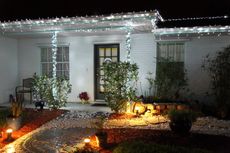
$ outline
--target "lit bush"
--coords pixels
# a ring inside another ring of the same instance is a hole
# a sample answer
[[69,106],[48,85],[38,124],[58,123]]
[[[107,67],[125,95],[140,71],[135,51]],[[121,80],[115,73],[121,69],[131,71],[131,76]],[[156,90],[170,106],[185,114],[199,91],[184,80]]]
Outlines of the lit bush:
[[105,93],[105,101],[108,102],[108,105],[111,109],[112,110],[116,112],[120,112],[125,109],[127,100],[128,101],[133,100],[136,96],[135,91],[136,93],[136,85],[138,73],[138,68],[137,64],[132,64],[128,62],[111,62],[109,63],[104,63],[103,66],[102,70],[104,71],[104,79],[103,77],[105,84],[104,83]]
[[46,102],[47,102],[48,106],[53,109],[57,109],[64,106],[67,102],[68,95],[71,91],[71,85],[67,79],[59,77],[57,78],[49,78],[46,76],[39,76],[35,75],[34,78],[33,86],[35,95],[37,98]]

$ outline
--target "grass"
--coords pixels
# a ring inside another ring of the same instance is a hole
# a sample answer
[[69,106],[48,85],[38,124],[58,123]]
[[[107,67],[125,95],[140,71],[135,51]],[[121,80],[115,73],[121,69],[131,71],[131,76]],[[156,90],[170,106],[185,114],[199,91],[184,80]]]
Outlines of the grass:
[[161,145],[153,143],[148,143],[141,141],[131,141],[133,142],[128,142],[120,143],[113,151],[113,153],[211,153],[213,152],[201,149],[185,148],[185,147],[169,145]]

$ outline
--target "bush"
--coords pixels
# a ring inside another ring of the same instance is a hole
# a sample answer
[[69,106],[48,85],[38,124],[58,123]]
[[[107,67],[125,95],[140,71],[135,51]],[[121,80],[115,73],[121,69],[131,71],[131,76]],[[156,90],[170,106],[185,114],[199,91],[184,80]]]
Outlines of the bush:
[[141,141],[133,142],[125,142],[118,145],[113,151],[113,153],[210,153],[212,152],[200,149],[194,149],[182,147],[176,146],[160,145],[152,143],[145,143]]
[[230,74],[230,45],[222,50],[217,52],[215,56],[216,57],[212,57],[208,54],[205,58],[202,67],[205,71],[207,71],[211,79],[210,84],[211,82],[212,89],[212,93],[210,94],[209,92],[209,95],[213,95],[215,96],[215,100],[218,106],[218,113],[219,117],[224,118],[226,118],[228,114],[229,116],[230,114],[229,110],[230,108],[230,80],[229,82]]
[[46,76],[45,75],[41,76],[34,75],[34,79],[33,86],[35,93],[36,98],[37,96],[37,100],[42,100],[46,102],[47,102],[48,106],[53,109],[57,109],[64,106],[67,102],[68,95],[71,91],[71,85],[67,79],[61,77],[59,78],[49,78]]
[[171,130],[176,133],[181,135],[185,135],[188,134],[192,126],[192,124],[195,120],[196,121],[197,116],[195,112],[188,110],[171,110],[168,112],[168,116],[170,120],[169,125]]
[[[156,86],[157,92],[157,96],[163,98],[173,98],[173,97],[177,99],[180,95],[180,92],[184,90],[187,85],[188,80],[187,79],[187,74],[185,68],[184,70],[184,66],[183,62],[175,62],[173,59],[169,58],[158,58],[155,82],[154,82]],[[148,82],[151,84],[154,84],[152,83]],[[147,80],[150,81],[150,79]]]
[[103,66],[102,70],[104,71],[104,79],[105,85],[104,83],[105,95],[105,101],[108,102],[108,105],[111,109],[112,110],[116,112],[120,112],[125,109],[127,100],[128,101],[133,100],[136,96],[135,91],[136,93],[136,84],[138,73],[138,68],[137,64],[132,64],[128,62],[111,62],[109,63],[104,63]]
[[197,115],[195,112],[188,110],[170,110],[168,113],[168,117],[172,123],[172,121],[175,122],[181,122],[185,121],[194,122],[196,121]]
[[7,124],[6,121],[7,116],[11,115],[10,114],[10,109],[4,108],[0,108],[0,128],[4,128],[6,125]]

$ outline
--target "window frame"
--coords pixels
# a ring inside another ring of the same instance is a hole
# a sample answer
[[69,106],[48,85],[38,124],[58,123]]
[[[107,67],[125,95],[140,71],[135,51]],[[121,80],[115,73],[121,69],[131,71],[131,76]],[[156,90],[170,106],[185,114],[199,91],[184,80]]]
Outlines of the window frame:
[[[56,73],[57,77],[66,77],[64,78],[69,79],[70,75],[70,69],[69,52],[69,46],[58,46],[57,49],[56,60],[57,58]],[[46,47],[41,47],[40,52],[40,58],[41,56],[40,63],[41,67],[40,71],[42,75],[47,75],[48,77],[52,77],[52,63],[53,65],[52,59],[52,47],[50,46],[44,46]],[[58,51],[61,50],[61,57],[61,61],[58,61],[58,57],[60,54],[58,54]],[[58,69],[58,64],[61,64],[61,69]],[[44,70],[43,71],[43,66],[46,65],[46,69]],[[67,64],[67,68],[65,70],[64,65]],[[46,54],[43,55],[43,50],[45,50]],[[64,56],[67,56],[65,59]],[[61,72],[59,75],[58,72]],[[67,53],[63,53],[66,52],[67,50]],[[49,53],[50,51],[51,53]]]

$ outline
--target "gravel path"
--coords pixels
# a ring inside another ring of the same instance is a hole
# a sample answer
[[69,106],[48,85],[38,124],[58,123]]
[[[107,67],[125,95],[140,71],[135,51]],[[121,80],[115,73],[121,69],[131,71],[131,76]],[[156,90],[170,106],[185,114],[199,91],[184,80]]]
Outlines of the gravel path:
[[64,145],[72,145],[83,141],[83,138],[92,135],[96,132],[96,128],[95,123],[98,119],[94,119],[99,115],[108,115],[108,113],[94,113],[74,111],[71,111],[65,114],[64,114],[58,118],[51,121],[43,125],[39,128],[17,139],[17,140],[1,149],[0,148],[0,153],[14,153],[12,152],[21,153],[47,153],[45,152],[53,153],[57,153],[59,149]]

